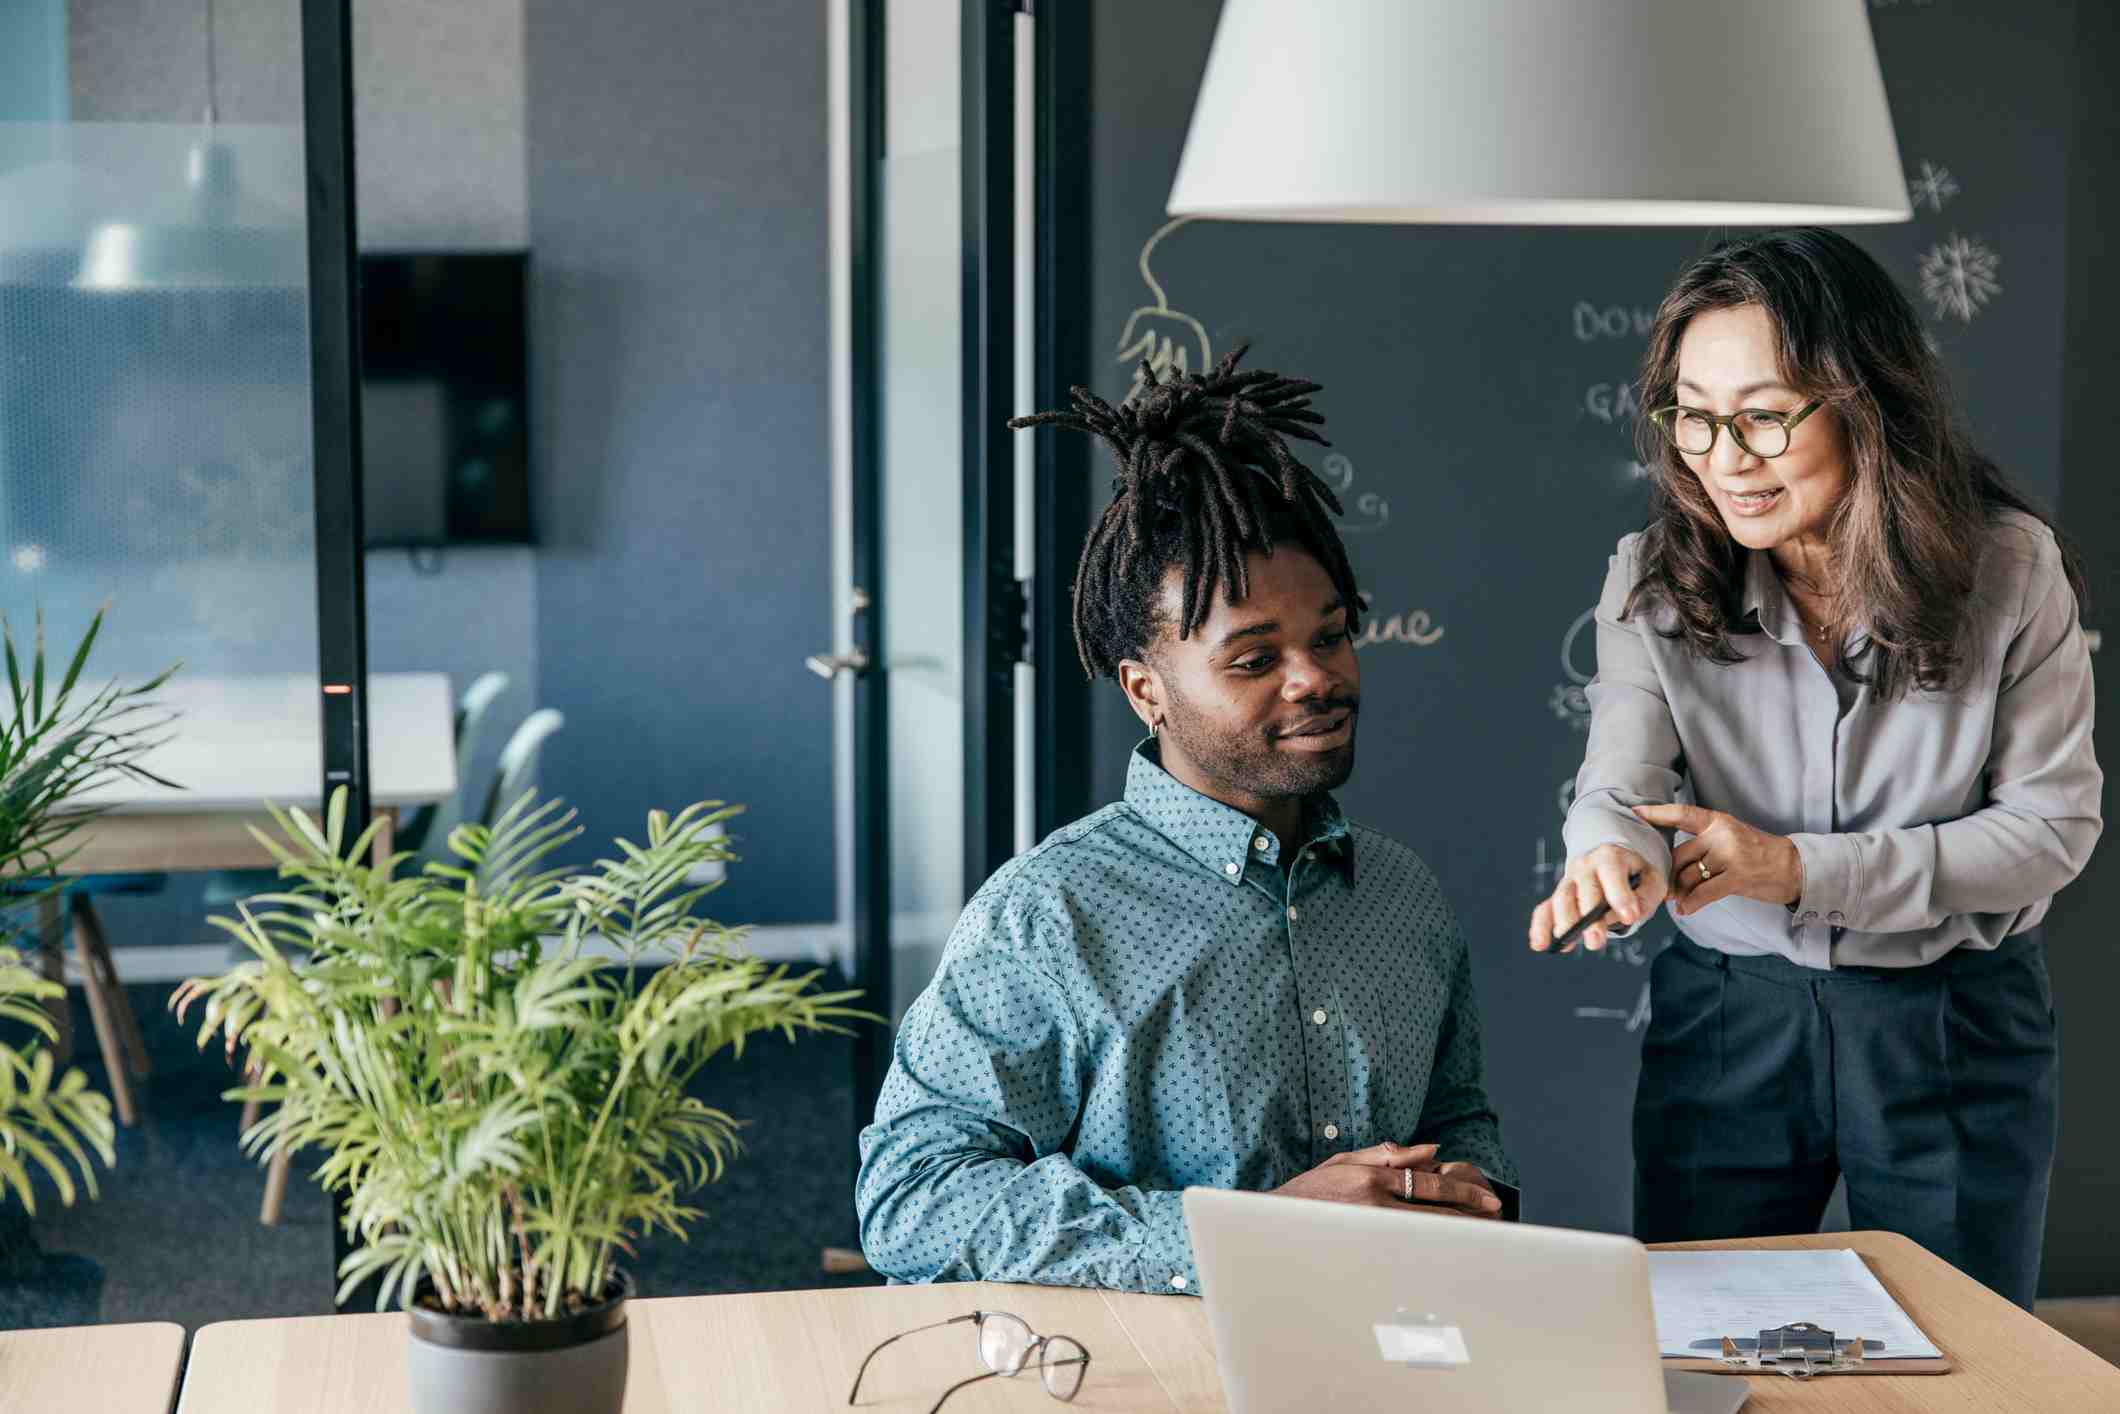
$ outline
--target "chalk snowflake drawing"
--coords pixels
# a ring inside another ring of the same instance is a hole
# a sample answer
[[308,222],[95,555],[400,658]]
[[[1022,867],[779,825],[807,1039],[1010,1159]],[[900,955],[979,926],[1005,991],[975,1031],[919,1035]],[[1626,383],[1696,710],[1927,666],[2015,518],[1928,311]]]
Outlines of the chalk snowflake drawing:
[[1177,217],[1157,229],[1142,248],[1137,267],[1155,303],[1133,310],[1117,342],[1116,361],[1133,371],[1133,381],[1126,397],[1130,400],[1140,392],[1145,382],[1139,366],[1144,359],[1161,379],[1172,373],[1203,372],[1213,365],[1209,335],[1200,320],[1170,307],[1164,288],[1151,271],[1150,257],[1164,237],[1195,218]]
[[1910,177],[1908,185],[1911,205],[1918,210],[1925,205],[1935,212],[1940,212],[1948,201],[1960,193],[1961,187],[1949,170],[1924,159],[1919,176]]
[[1954,233],[1923,256],[1918,269],[1922,292],[1931,303],[1938,317],[1955,317],[1967,323],[2003,289],[1998,277],[2001,256],[1985,244]]

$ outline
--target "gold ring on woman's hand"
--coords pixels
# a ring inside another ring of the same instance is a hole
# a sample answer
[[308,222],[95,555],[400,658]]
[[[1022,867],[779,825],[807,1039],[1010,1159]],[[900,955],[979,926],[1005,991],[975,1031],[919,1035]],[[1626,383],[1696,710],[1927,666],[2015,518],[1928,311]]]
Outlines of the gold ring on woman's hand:
[[1402,1170],[1403,1180],[1403,1195],[1404,1201],[1411,1202],[1414,1196],[1414,1174],[1410,1168]]
[[1712,873],[1705,860],[1697,861],[1697,866],[1701,879],[1704,882],[1712,878]]

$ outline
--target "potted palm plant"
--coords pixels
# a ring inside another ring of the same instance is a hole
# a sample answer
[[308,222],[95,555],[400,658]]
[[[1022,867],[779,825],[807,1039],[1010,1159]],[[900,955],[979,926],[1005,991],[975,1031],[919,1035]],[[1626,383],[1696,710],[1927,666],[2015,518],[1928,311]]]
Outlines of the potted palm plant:
[[[0,656],[4,656],[8,692],[0,732],[0,1288],[19,1290],[50,1266],[29,1232],[40,1177],[49,1181],[62,1205],[72,1206],[79,1191],[97,1196],[95,1160],[108,1168],[115,1160],[110,1100],[90,1087],[81,1070],[61,1067],[50,1046],[61,1034],[45,1006],[64,1003],[65,989],[25,966],[15,944],[30,934],[20,917],[61,886],[56,879],[96,812],[81,797],[111,779],[128,776],[167,784],[138,764],[169,720],[151,701],[174,668],[134,687],[113,681],[86,692],[79,683],[104,619],[98,610],[57,679],[48,674],[41,612],[26,673],[10,626],[0,617]],[[92,1263],[67,1258],[68,1281],[53,1284],[85,1288],[90,1306],[101,1279]],[[86,1308],[71,1318],[90,1319]]]
[[696,913],[711,885],[687,887],[698,865],[733,858],[716,825],[736,812],[711,801],[648,817],[645,839],[580,872],[542,866],[578,833],[572,812],[526,794],[491,826],[459,825],[447,842],[455,864],[432,863],[412,878],[367,864],[369,832],[347,847],[344,792],[331,799],[323,819],[274,810],[285,842],[262,836],[297,889],[251,901],[222,924],[251,955],[223,977],[186,982],[172,1004],[203,1003],[200,1045],[218,1033],[231,1053],[246,1047],[258,1080],[227,1097],[279,1102],[244,1138],[260,1158],[285,1144],[320,1151],[319,1181],[346,1196],[342,1300],[363,1280],[379,1278],[378,1309],[399,1299],[410,1313],[413,1406],[424,1414],[507,1414],[552,1408],[616,1414],[624,1397],[628,1279],[619,1261],[634,1238],[658,1227],[681,1238],[698,1213],[683,1196],[719,1176],[738,1148],[737,1121],[686,1092],[703,1063],[760,1032],[834,1031],[863,1014],[846,1006],[856,993],[818,991],[815,972],[797,976],[745,953],[741,934]]

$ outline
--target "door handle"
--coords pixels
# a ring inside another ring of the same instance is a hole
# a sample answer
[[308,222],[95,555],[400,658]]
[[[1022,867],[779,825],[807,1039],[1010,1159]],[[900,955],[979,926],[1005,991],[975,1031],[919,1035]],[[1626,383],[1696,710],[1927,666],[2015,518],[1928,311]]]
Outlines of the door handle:
[[866,671],[870,664],[870,658],[864,650],[856,649],[846,654],[812,655],[805,658],[805,666],[821,678],[831,682],[847,672],[858,675]]
[[[833,681],[843,674],[861,675],[869,668],[871,661],[867,652],[858,646],[843,654],[819,654],[806,657],[805,666],[825,681]],[[861,616],[872,606],[873,600],[864,588],[855,586],[850,589],[849,606],[858,635]]]

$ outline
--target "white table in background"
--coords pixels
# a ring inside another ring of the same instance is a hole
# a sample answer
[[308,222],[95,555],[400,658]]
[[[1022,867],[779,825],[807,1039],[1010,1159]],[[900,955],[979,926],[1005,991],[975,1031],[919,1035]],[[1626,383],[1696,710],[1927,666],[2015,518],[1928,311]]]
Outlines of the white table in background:
[[[274,861],[249,833],[252,825],[274,832],[263,802],[317,811],[322,773],[321,697],[316,676],[188,677],[179,674],[155,699],[176,716],[165,742],[141,758],[138,764],[182,788],[174,790],[135,780],[120,780],[87,796],[106,811],[73,838],[79,852],[68,861],[68,874],[203,871],[270,867]],[[447,676],[439,673],[371,674],[367,699],[371,806],[385,825],[377,850],[386,853],[396,810],[444,800],[457,790],[453,703]]]

